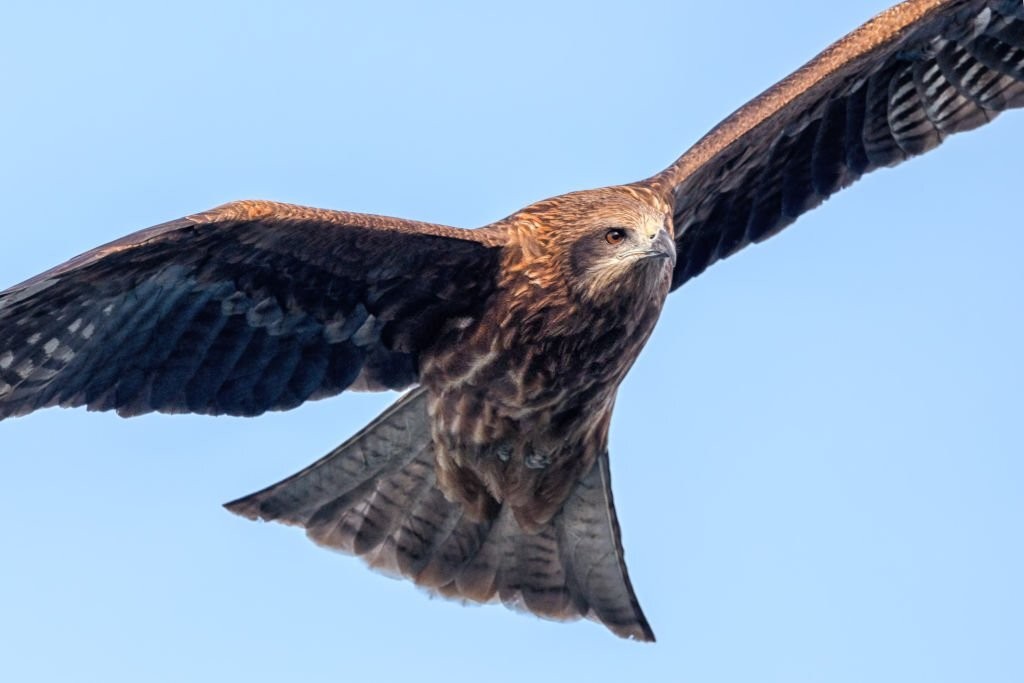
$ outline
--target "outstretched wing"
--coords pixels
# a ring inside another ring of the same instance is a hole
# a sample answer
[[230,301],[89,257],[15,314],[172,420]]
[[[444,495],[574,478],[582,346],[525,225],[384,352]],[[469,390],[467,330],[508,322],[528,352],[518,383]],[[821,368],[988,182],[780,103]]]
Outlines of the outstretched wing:
[[1008,108],[1024,106],[1024,5],[1018,0],[910,0],[883,12],[727,118],[663,172],[648,181],[674,196],[677,260],[673,282],[674,288],[745,246],[770,237],[834,193],[876,168],[890,166],[938,146],[947,135],[980,127]]
[[0,294],[0,419],[54,405],[79,406],[131,415],[153,411],[245,415],[285,409],[350,388],[369,390],[407,387],[417,381],[417,354],[435,342],[449,320],[475,317],[495,285],[500,247],[494,234],[386,218],[266,202],[237,202],[138,232],[87,253]]
[[599,455],[589,472],[576,485],[561,511],[535,534],[521,530],[507,504],[491,520],[472,520],[461,504],[448,501],[438,487],[424,390],[416,389],[403,397],[363,430],[322,459],[287,479],[225,506],[233,512],[247,517],[299,526],[318,544],[360,556],[376,569],[407,578],[434,593],[450,598],[480,602],[498,601],[551,619],[591,618],[623,637],[651,641],[655,639],[635,596],[624,561],[619,528],[611,496],[607,453]]

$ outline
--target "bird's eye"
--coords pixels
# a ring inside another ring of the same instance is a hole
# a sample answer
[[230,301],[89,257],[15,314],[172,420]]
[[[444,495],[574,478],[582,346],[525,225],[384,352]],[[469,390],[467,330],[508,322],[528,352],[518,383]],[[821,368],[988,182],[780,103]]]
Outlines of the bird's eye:
[[605,241],[612,245],[617,245],[623,242],[626,237],[626,230],[619,228],[614,228],[608,230],[605,234]]

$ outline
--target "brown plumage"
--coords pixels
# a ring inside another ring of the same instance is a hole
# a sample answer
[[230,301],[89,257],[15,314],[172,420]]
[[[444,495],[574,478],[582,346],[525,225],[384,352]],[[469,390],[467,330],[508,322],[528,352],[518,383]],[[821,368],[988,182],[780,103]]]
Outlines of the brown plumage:
[[317,543],[352,553],[441,595],[482,602],[498,599],[550,618],[593,617],[621,636],[653,640],[626,573],[608,475],[608,426],[618,387],[653,330],[668,292],[736,250],[770,236],[863,174],[936,147],[947,135],[976,127],[1024,101],[1024,9],[1017,0],[911,0],[887,11],[733,114],[663,172],[636,184],[574,193],[539,202],[487,227],[470,230],[261,201],[237,202],[129,235],[0,293],[0,419],[59,404],[138,415],[149,411],[247,415],[288,408],[347,390],[412,389],[372,423],[324,458],[278,484],[227,505],[238,514],[302,526]]

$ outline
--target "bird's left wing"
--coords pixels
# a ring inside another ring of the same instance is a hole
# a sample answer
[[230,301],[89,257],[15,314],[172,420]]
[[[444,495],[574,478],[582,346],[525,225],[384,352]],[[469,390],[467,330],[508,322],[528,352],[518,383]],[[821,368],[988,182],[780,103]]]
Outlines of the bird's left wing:
[[675,204],[674,222],[678,257],[673,278],[674,288],[747,245],[767,239],[836,192],[876,168],[893,165],[938,146],[945,137],[986,124],[1006,109],[1024,106],[1024,4],[1019,0],[908,0],[888,10],[825,50],[816,58],[728,117],[662,173],[644,182],[659,187]]
[[453,321],[475,317],[495,286],[500,248],[496,234],[387,218],[259,201],[237,202],[138,232],[89,252],[0,294],[0,419],[54,405],[87,407],[133,415],[152,411],[247,415],[291,408],[305,401],[353,389],[403,388],[417,382],[417,355],[436,341]]

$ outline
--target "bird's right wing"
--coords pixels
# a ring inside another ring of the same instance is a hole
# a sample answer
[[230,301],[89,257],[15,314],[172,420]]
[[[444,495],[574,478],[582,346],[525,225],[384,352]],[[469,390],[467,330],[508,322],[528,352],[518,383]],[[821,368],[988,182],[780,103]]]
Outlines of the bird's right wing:
[[674,288],[747,245],[767,239],[830,196],[872,170],[896,164],[938,146],[946,136],[983,125],[1007,109],[1024,106],[1024,4],[1019,0],[909,0],[889,9],[833,45],[797,71],[733,113],[660,174],[644,182],[659,187],[675,204],[674,221],[678,256],[673,279]]
[[336,394],[346,389],[402,388],[418,382],[418,353],[440,340],[453,322],[464,324],[478,315],[496,285],[500,246],[496,234],[366,215],[258,201],[234,203],[138,232],[89,252],[0,294],[0,419],[53,405],[80,406],[132,415],[153,411],[246,415],[291,408],[304,401]]

